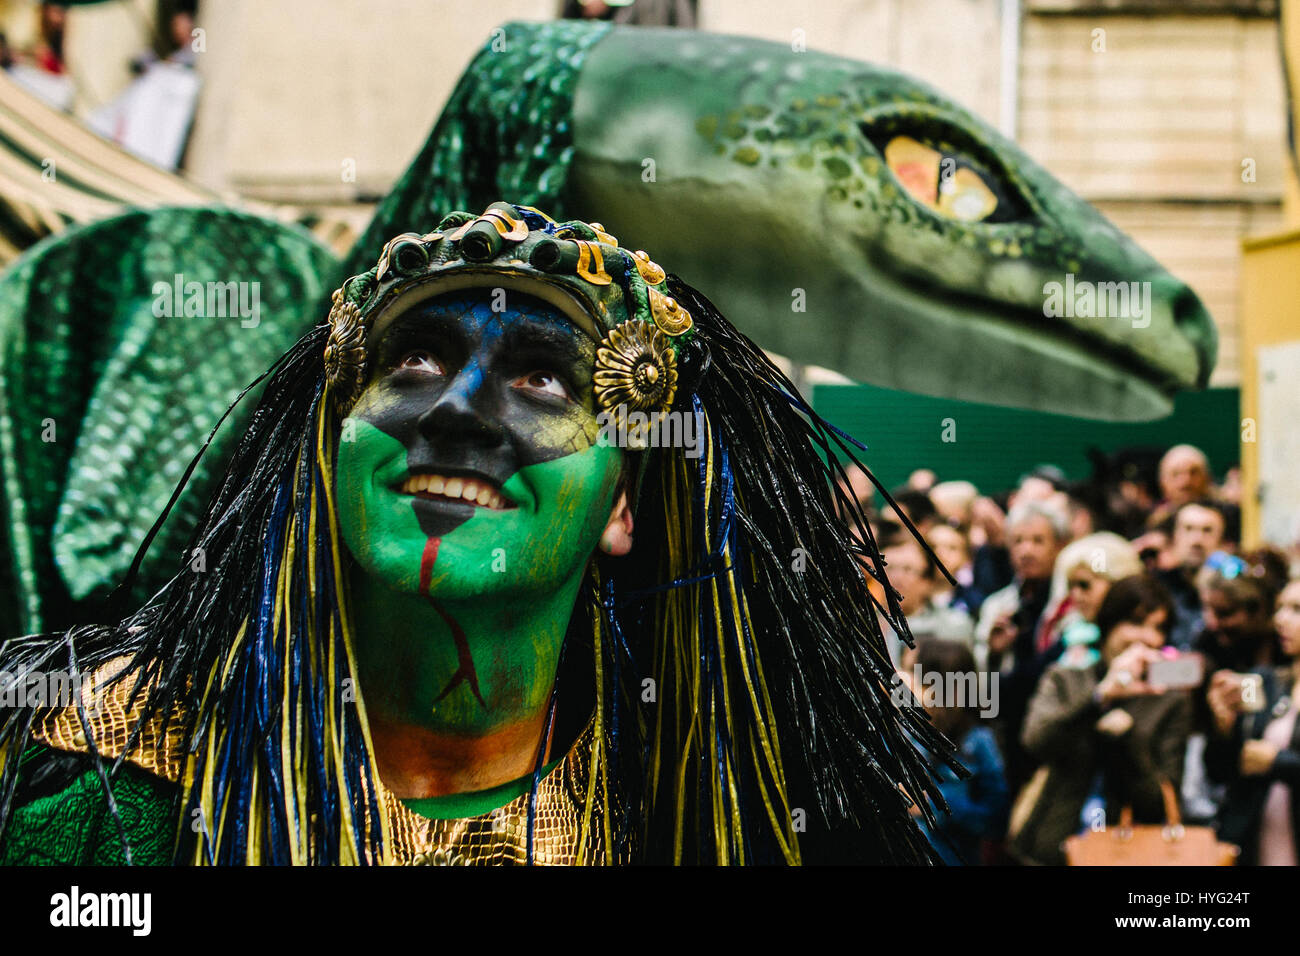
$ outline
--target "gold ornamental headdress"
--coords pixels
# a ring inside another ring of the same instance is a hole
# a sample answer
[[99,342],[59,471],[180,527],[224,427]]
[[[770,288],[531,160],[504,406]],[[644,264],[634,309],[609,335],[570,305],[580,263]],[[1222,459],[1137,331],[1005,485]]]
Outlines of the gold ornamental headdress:
[[469,288],[498,288],[525,293],[556,307],[598,344],[593,378],[595,399],[600,408],[653,415],[669,410],[678,396],[679,352],[693,336],[694,317],[668,293],[666,272],[643,251],[627,251],[599,223],[557,222],[532,207],[496,202],[480,215],[453,211],[429,234],[404,233],[387,242],[374,269],[349,279],[334,294],[329,319],[331,330],[325,352],[326,378],[340,413],[346,416],[366,383],[368,347],[399,314],[432,297]]

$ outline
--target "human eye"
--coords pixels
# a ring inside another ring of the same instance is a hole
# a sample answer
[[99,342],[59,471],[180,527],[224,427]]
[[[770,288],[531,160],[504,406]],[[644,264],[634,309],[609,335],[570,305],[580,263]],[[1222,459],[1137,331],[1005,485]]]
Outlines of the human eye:
[[394,367],[396,371],[421,373],[441,376],[446,374],[446,370],[442,363],[429,351],[422,349],[414,349],[401,356]]
[[535,396],[572,401],[572,396],[569,389],[558,375],[543,370],[534,371],[515,380],[513,387]]

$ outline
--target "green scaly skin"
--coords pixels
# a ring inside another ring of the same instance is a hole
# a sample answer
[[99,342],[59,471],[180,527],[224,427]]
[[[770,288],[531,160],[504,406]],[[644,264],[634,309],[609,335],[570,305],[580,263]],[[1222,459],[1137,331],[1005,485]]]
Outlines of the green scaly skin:
[[[570,207],[575,215],[597,218],[626,245],[645,248],[710,297],[756,342],[799,361],[824,365],[873,384],[957,398],[1116,419],[1152,418],[1168,413],[1173,390],[1206,385],[1214,363],[1217,336],[1210,317],[1193,292],[1096,211],[973,113],[904,74],[848,59],[764,41],[683,31],[615,29],[590,50],[574,93],[574,147]],[[1010,222],[964,223],[934,212],[912,198],[883,160],[883,143],[901,134],[978,160],[1024,209]],[[1081,282],[1151,282],[1151,309],[1147,317],[1052,318],[1045,315],[1046,284],[1065,281],[1066,272]],[[807,312],[793,311],[794,289],[804,290]],[[539,27],[512,25],[525,38]]]

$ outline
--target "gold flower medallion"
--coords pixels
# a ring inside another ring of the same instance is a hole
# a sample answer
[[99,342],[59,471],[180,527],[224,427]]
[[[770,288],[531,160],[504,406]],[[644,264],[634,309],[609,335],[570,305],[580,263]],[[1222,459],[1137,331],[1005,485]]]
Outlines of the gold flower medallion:
[[640,320],[630,320],[617,326],[609,332],[597,350],[594,384],[597,402],[606,410],[613,410],[621,406],[633,412],[655,412],[668,410],[675,394],[677,380],[676,357],[668,337],[651,323]]
[[360,309],[354,303],[344,300],[341,290],[334,293],[329,319],[331,331],[324,353],[324,362],[326,379],[334,393],[340,413],[346,415],[360,394],[366,361],[365,328]]

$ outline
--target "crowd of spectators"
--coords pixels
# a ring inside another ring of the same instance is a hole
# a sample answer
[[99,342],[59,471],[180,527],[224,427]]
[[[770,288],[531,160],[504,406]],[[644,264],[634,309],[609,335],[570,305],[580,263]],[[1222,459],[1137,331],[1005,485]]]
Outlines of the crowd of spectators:
[[[1128,807],[1137,823],[1165,824],[1170,811],[1163,794],[1173,784],[1184,825],[1214,826],[1222,840],[1240,847],[1240,864],[1295,865],[1300,854],[1300,720],[1300,566],[1278,550],[1240,548],[1239,486],[1233,472],[1216,486],[1205,454],[1190,445],[1168,449],[1148,477],[1133,473],[1109,489],[1071,482],[1054,466],[1037,467],[1004,496],[984,496],[969,481],[938,481],[932,472],[920,471],[876,509],[864,475],[851,470],[842,491],[860,503],[867,520],[855,533],[874,535],[906,626],[891,626],[888,596],[869,566],[866,571],[892,662],[937,726],[956,744],[970,776],[940,770],[940,785],[947,807],[930,836],[945,860],[969,864],[1063,864],[1066,837],[1116,823]],[[987,700],[975,699],[974,687],[988,688]]]

